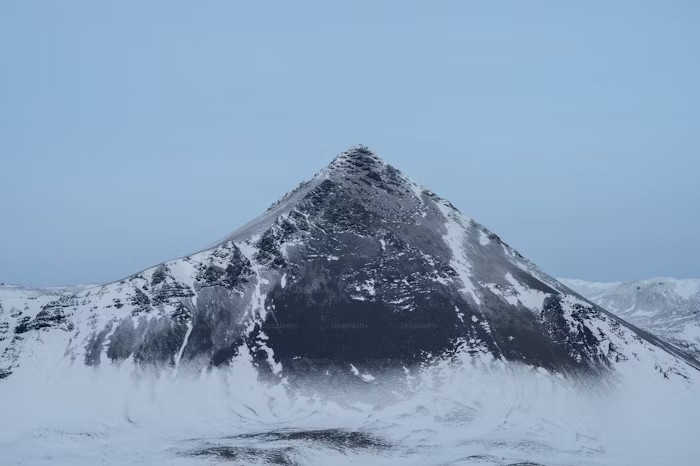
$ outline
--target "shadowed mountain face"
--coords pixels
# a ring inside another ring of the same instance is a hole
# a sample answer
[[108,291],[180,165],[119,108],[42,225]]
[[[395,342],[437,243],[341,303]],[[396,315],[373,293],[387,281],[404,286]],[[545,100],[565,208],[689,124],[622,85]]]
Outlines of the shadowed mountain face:
[[641,354],[661,373],[683,373],[695,361],[676,349],[628,325],[590,303],[544,273],[479,224],[461,214],[454,206],[407,178],[364,147],[355,147],[337,157],[328,167],[277,202],[268,211],[211,249],[146,270],[119,282],[62,295],[36,306],[28,299],[9,310],[0,310],[3,351],[0,361],[1,374],[10,375],[37,347],[34,336],[40,332],[52,332],[65,346],[58,349],[90,366],[132,359],[136,364],[203,367],[225,364],[242,352],[250,352],[260,368],[272,373],[327,370],[333,365],[358,372],[371,368],[420,364],[465,350],[474,356],[521,362],[565,373],[605,373]]

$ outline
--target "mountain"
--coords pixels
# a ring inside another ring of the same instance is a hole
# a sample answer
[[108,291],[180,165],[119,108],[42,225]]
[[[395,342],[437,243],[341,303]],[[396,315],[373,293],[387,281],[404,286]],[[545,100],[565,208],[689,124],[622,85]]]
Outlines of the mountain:
[[676,345],[629,324],[542,272],[499,238],[430,191],[420,186],[360,145],[338,156],[328,167],[271,206],[267,212],[208,249],[149,268],[113,283],[76,288],[44,289],[0,287],[0,416],[0,464],[221,464],[438,464],[531,465],[692,464],[700,454],[696,426],[700,411],[698,361]]
[[561,278],[561,282],[601,306],[641,328],[658,335],[693,354],[696,358],[700,358],[700,279],[653,278],[639,281],[605,283]]
[[97,366],[127,361],[139,367],[210,368],[229,364],[237,355],[250,353],[260,372],[272,376],[348,372],[370,382],[378,371],[416,367],[462,354],[529,365],[562,374],[600,377],[631,366],[667,377],[687,378],[700,364],[683,350],[628,323],[582,297],[542,271],[484,227],[459,212],[451,203],[417,184],[361,145],[340,154],[330,165],[278,201],[263,214],[209,249],[144,270],[117,282],[56,294],[1,297],[0,377],[31,369],[38,360]]

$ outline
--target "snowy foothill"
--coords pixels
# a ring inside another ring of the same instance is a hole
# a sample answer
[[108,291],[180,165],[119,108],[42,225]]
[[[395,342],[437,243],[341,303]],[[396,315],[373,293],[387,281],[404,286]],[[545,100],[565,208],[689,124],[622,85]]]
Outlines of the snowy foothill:
[[605,283],[561,278],[561,282],[592,301],[613,312],[620,317],[687,350],[700,357],[700,279],[677,279],[665,277],[657,277],[638,281]]

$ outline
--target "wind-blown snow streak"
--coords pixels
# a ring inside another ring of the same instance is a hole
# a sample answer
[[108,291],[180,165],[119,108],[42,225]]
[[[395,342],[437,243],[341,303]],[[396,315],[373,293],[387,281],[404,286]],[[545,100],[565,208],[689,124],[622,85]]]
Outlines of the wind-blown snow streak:
[[462,218],[451,206],[443,202],[438,202],[437,206],[445,217],[447,233],[443,236],[452,253],[452,259],[451,264],[458,274],[460,280],[463,285],[462,292],[468,293],[477,304],[481,303],[480,299],[472,282],[471,273],[471,266],[465,257],[463,248],[466,240],[467,231]]

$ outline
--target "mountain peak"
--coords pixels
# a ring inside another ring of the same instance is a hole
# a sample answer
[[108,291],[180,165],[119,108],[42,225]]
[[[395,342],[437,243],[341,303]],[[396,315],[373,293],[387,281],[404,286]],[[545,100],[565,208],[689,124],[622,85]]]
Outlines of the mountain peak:
[[388,166],[385,162],[365,145],[354,145],[337,156],[328,167],[328,171],[336,174],[340,174],[348,176],[367,175],[382,171]]
[[339,154],[335,159],[348,160],[369,159],[374,160],[381,161],[381,158],[374,153],[368,146],[361,144],[355,144],[347,149],[347,150]]

